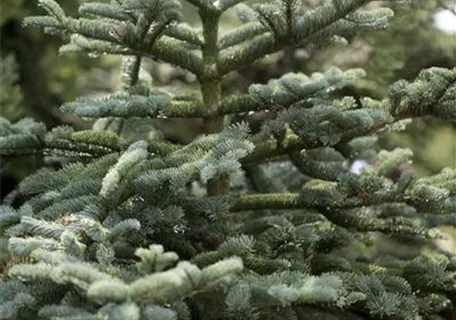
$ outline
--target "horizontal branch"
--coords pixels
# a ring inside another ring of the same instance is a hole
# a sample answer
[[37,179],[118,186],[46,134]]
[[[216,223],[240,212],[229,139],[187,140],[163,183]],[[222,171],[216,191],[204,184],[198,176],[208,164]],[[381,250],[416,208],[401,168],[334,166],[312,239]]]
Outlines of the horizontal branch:
[[[0,149],[0,156],[9,156],[13,157],[24,156],[36,155],[53,156],[62,156],[70,158],[95,158],[112,153],[112,150],[104,149],[99,146],[85,145],[78,145],[79,149],[74,146],[59,146],[45,147],[41,149],[33,149],[29,148],[21,149]],[[86,150],[90,148],[90,153]]]
[[[340,199],[337,197],[338,201],[327,201],[327,199],[320,200],[313,198],[306,199],[301,193],[285,193],[265,193],[251,194],[236,196],[217,196],[201,198],[191,197],[186,199],[186,205],[190,207],[197,208],[199,202],[206,202],[212,200],[226,200],[230,205],[230,212],[237,212],[255,210],[267,210],[271,209],[280,210],[307,209],[314,209],[325,215],[330,215],[330,211],[347,210],[359,207],[376,205],[385,203],[386,198],[380,197],[360,198],[356,196]],[[391,197],[388,202],[394,203],[405,202],[411,205],[404,195],[400,193]]]
[[322,145],[317,141],[312,142],[301,140],[298,136],[294,135],[287,135],[284,140],[280,143],[275,139],[270,139],[264,142],[260,142],[260,143],[256,145],[254,151],[241,160],[241,164],[251,164],[263,161],[273,157],[282,155],[287,154],[294,151],[298,151],[307,148],[316,148]]
[[228,48],[232,46],[238,45],[245,41],[250,40],[257,36],[261,35],[267,32],[267,28],[266,28],[259,22],[258,21],[247,23],[237,28],[233,31],[228,33],[221,37],[218,43],[219,49],[222,50]]
[[203,106],[202,102],[197,98],[177,96],[173,98],[163,94],[157,94],[146,96],[121,92],[103,97],[88,98],[84,98],[62,105],[61,110],[66,113],[71,113],[80,117],[93,118],[103,118],[107,117],[130,118],[135,117],[146,118],[195,118],[204,117],[207,113]]
[[[282,141],[277,141],[277,139],[270,139],[264,142],[259,143],[255,148],[253,152],[241,160],[241,164],[251,164],[261,162],[273,157],[279,156],[304,149],[312,149],[326,146],[320,140],[308,141],[302,139],[296,135],[292,134],[288,134]],[[348,142],[354,138],[365,135],[368,135],[390,124],[390,122],[383,123],[378,123],[361,133],[355,130],[352,134],[343,135],[339,143],[339,144]],[[398,117],[393,122],[404,119]]]
[[204,45],[204,41],[196,31],[186,25],[182,24],[178,25],[174,25],[169,27],[164,31],[164,35],[174,38],[178,40],[183,41],[196,46],[200,47]]
[[[122,152],[125,148],[113,147],[109,147],[101,145],[89,143],[70,141],[72,140],[57,139],[44,144],[42,146],[18,148],[0,148],[0,156],[12,157],[32,155],[59,156],[81,158],[96,158],[117,152]],[[151,141],[148,146],[148,152],[161,155],[166,155],[178,150],[181,146],[166,142],[157,141],[159,142]]]
[[190,51],[183,46],[181,41],[165,37],[162,37],[155,42],[152,47],[148,52],[150,54],[156,59],[160,60],[167,63],[180,67],[189,71],[198,76],[202,75],[204,71],[203,67],[204,65],[201,57]]
[[254,99],[251,94],[240,94],[238,95],[234,95],[224,98],[221,102],[219,107],[220,113],[226,115],[226,114],[239,113],[253,111],[259,111],[268,108],[265,104],[261,102],[257,99]]
[[197,118],[207,116],[208,112],[204,107],[201,101],[172,101],[168,108],[165,110],[164,115],[168,118]]
[[439,235],[428,229],[415,226],[411,220],[397,218],[395,219],[370,217],[370,219],[363,219],[363,215],[357,215],[352,209],[387,203],[398,203],[407,202],[402,193],[393,196],[388,200],[381,197],[377,198],[373,197],[365,199],[354,197],[347,198],[340,201],[320,202],[312,198],[304,199],[302,195],[298,193],[269,193],[265,194],[261,194],[243,195],[236,199],[229,211],[236,212],[252,210],[266,210],[270,209],[282,210],[305,209],[316,210],[332,223],[341,227],[353,229],[363,232],[375,231],[389,234],[394,233],[394,234],[413,235],[428,238],[435,238]]
[[234,70],[250,65],[257,60],[269,54],[275,53],[284,47],[279,45],[275,40],[272,34],[268,33],[257,37],[247,44],[236,49],[232,49],[232,48],[221,51],[218,64],[218,71],[220,76],[225,75]]
[[244,195],[237,199],[236,203],[231,209],[232,213],[233,212],[252,210],[279,209],[292,209],[309,208],[311,204],[303,202],[299,193],[269,193],[265,194],[260,194]]

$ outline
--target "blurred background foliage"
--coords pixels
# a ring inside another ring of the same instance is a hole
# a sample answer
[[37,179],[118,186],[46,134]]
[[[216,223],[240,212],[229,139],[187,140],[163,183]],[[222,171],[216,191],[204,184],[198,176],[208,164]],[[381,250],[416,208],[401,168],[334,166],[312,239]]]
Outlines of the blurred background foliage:
[[[269,56],[255,64],[230,74],[225,81],[224,90],[226,94],[245,92],[251,83],[266,83],[272,78],[277,78],[287,72],[301,72],[308,73],[324,70],[334,65],[341,68],[362,67],[367,71],[367,77],[353,88],[348,88],[346,93],[355,96],[369,96],[380,99],[387,93],[389,84],[401,78],[408,79],[414,78],[423,68],[434,66],[450,68],[456,66],[456,34],[447,34],[435,26],[434,14],[445,7],[444,0],[416,0],[412,1],[373,1],[368,7],[391,6],[396,14],[388,29],[377,33],[351,38],[346,46],[321,47],[309,46],[291,49],[279,54]],[[76,54],[58,55],[58,48],[67,41],[56,36],[45,35],[41,31],[22,27],[21,20],[27,16],[44,14],[34,0],[2,0],[0,14],[1,39],[0,62],[0,115],[12,121],[28,116],[40,120],[50,127],[65,123],[81,129],[90,127],[90,123],[61,113],[58,108],[63,102],[74,100],[77,96],[110,92],[119,89],[119,68],[121,61],[119,57],[103,56],[94,58]],[[425,118],[416,120],[401,133],[392,135],[384,135],[379,142],[382,148],[390,149],[394,146],[409,147],[415,152],[413,167],[422,175],[437,173],[442,167],[456,167],[456,124],[443,123],[432,119]],[[43,160],[37,156],[28,158],[0,159],[1,196],[5,195],[19,181],[43,164]],[[170,86],[187,90],[198,87],[194,75],[165,64],[148,61],[143,66],[152,76],[154,86]],[[200,124],[197,120],[184,122],[176,119],[150,120],[153,126],[163,132],[168,139],[181,142],[189,141],[198,133]],[[240,24],[234,8],[224,19],[220,34],[228,32]],[[183,0],[185,21],[194,26],[198,26],[197,12]],[[68,14],[77,15],[77,7],[83,0],[60,0],[59,2]],[[321,4],[327,0],[302,0],[309,9]],[[246,1],[252,3],[262,1]]]

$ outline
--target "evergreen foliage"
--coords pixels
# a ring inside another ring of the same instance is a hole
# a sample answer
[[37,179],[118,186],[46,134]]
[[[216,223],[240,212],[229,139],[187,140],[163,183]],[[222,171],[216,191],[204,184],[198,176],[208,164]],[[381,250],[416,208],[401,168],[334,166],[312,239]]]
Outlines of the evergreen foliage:
[[[79,98],[62,106],[63,111],[85,118],[97,119],[91,130],[78,131],[67,125],[50,129],[28,117],[16,122],[0,119],[0,155],[7,156],[38,154],[61,166],[57,169],[45,167],[22,181],[6,198],[0,209],[2,280],[0,284],[0,319],[393,319],[450,319],[456,300],[456,256],[439,252],[422,254],[410,260],[389,256],[374,260],[354,259],[342,253],[346,246],[369,245],[373,234],[401,235],[431,242],[440,236],[434,227],[456,222],[456,169],[445,168],[435,176],[421,177],[399,168],[414,157],[410,149],[376,150],[376,136],[401,129],[413,118],[429,116],[456,123],[456,69],[430,68],[421,71],[415,79],[393,82],[385,98],[365,97],[359,99],[345,94],[343,90],[365,76],[364,70],[331,68],[310,74],[288,73],[265,84],[254,83],[241,95],[222,95],[222,81],[228,74],[276,52],[309,44],[322,45],[346,43],[352,35],[385,29],[394,13],[389,9],[363,10],[369,0],[332,0],[311,10],[298,0],[275,0],[249,6],[241,0],[186,0],[198,9],[202,31],[183,24],[180,0],[117,0],[81,4],[78,18],[69,16],[55,0],[38,0],[47,15],[28,17],[23,23],[70,39],[60,52],[123,55],[123,89],[112,94]],[[153,87],[141,64],[147,58],[175,65],[196,75],[201,91],[187,92]],[[170,142],[152,128],[140,129],[145,120],[159,118],[203,119],[202,133],[187,145]],[[230,8],[237,9],[243,26],[224,35],[218,35],[219,18]],[[375,164],[357,172],[352,166],[361,159],[375,159]]]

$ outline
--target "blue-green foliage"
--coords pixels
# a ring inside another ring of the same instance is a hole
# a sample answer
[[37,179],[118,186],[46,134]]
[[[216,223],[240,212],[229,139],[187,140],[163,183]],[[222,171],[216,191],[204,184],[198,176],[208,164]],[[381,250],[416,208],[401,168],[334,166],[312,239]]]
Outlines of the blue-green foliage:
[[[225,75],[273,53],[291,47],[349,41],[344,37],[385,28],[393,11],[386,9],[367,11],[360,9],[369,0],[337,0],[308,11],[298,0],[278,0],[248,7],[239,0],[187,0],[198,9],[204,30],[198,31],[181,22],[181,1],[172,0],[118,0],[84,3],[80,7],[81,18],[68,17],[55,0],[39,0],[48,15],[26,18],[25,25],[41,27],[48,33],[70,35],[70,42],[61,50],[124,55],[122,91],[104,96],[86,97],[64,104],[61,110],[83,117],[98,119],[91,130],[77,131],[65,125],[48,130],[44,125],[27,118],[15,123],[0,118],[0,155],[40,154],[61,164],[58,169],[45,167],[22,181],[0,208],[2,280],[0,284],[0,319],[298,319],[388,319],[445,319],[456,302],[456,256],[437,252],[408,259],[388,257],[358,259],[343,252],[347,247],[366,248],[377,233],[413,237],[429,244],[440,235],[433,227],[456,223],[456,171],[447,167],[434,177],[418,177],[401,167],[413,158],[412,150],[398,149],[377,152],[376,135],[402,128],[405,119],[428,115],[456,122],[456,69],[428,68],[411,81],[397,81],[383,100],[346,96],[342,91],[364,76],[364,70],[331,68],[319,74],[288,73],[265,84],[252,84],[247,93],[222,97],[220,83]],[[193,72],[201,84],[201,92],[176,94],[151,87],[151,79],[140,66],[145,57],[166,62]],[[150,118],[201,118],[203,125],[200,136],[185,146],[171,142],[143,123]],[[232,6],[240,12],[241,27],[219,38],[216,32],[220,16]],[[250,129],[259,118],[259,129]],[[363,160],[362,170],[353,169]]]

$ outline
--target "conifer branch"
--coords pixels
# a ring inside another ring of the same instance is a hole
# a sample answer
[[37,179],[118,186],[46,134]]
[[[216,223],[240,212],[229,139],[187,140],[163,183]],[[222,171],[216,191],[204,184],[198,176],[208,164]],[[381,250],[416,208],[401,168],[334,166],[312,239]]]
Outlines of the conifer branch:
[[219,41],[219,46],[220,50],[226,49],[233,46],[240,44],[245,41],[252,39],[257,36],[261,35],[267,32],[267,30],[261,23],[257,22],[251,22],[246,24],[245,24],[231,32],[228,33],[222,37]]
[[353,85],[361,78],[365,76],[364,70],[360,69],[350,69],[343,71],[337,68],[331,68],[323,73],[313,73],[309,76],[299,73],[289,73],[284,75],[269,85],[259,84],[252,84],[249,88],[249,94],[243,94],[230,96],[223,99],[220,104],[220,113],[225,114],[282,108],[285,109],[298,104],[300,108],[310,108],[314,102],[317,103],[323,99],[329,99],[346,86]]
[[[368,135],[396,122],[412,117],[419,117],[427,115],[433,115],[446,120],[455,121],[456,117],[455,109],[453,104],[456,85],[456,69],[451,69],[431,68],[421,72],[419,76],[411,83],[401,80],[391,86],[390,93],[388,98],[380,102],[368,99],[365,100],[366,107],[372,104],[372,108],[388,110],[395,117],[385,121],[373,123],[370,127],[364,128],[362,132],[356,131],[346,132],[341,139],[338,144],[347,142],[357,136]],[[249,164],[273,157],[304,149],[309,149],[324,146],[322,142],[318,140],[306,140],[300,137],[288,133],[280,142],[273,138],[257,145],[253,153],[242,159],[242,164]],[[245,105],[254,107],[256,104],[250,99],[245,96],[241,96],[240,100],[246,101]],[[432,94],[425,95],[424,92],[428,92],[430,86]],[[411,94],[404,94],[409,91]]]
[[[84,18],[75,19],[66,16],[58,4],[52,0],[41,0],[45,8],[52,17],[27,17],[24,21],[25,25],[37,26],[60,32],[69,32],[100,41],[117,44],[129,48],[125,54],[144,55],[184,68],[197,75],[201,74],[202,60],[196,55],[182,47],[183,42],[163,35],[171,22],[178,18],[180,3],[171,1],[167,6],[158,1],[149,4],[128,2],[118,7],[106,6],[89,6],[83,7],[83,12],[88,11],[94,13],[110,14],[110,10],[117,9],[117,13],[127,12],[131,9],[136,9],[141,13],[138,19],[133,21],[123,21],[119,22],[113,19],[102,18],[97,20]],[[170,35],[196,43],[200,42],[195,33],[180,27],[172,27],[169,31]],[[148,27],[155,21],[157,25],[152,29]]]
[[262,142],[256,145],[254,150],[252,153],[241,160],[241,164],[251,164],[263,161],[270,158],[290,153],[290,152],[297,151],[304,149],[315,148],[319,146],[318,142],[304,141],[297,136],[292,134],[288,134],[280,143],[275,139],[270,139],[264,142]]
[[[346,179],[339,182],[332,182],[318,188],[306,187],[299,193],[267,193],[214,198],[212,201],[226,201],[230,206],[230,211],[234,212],[254,210],[275,210],[306,209],[315,210],[322,214],[330,221],[340,226],[365,231],[397,232],[403,234],[411,234],[429,237],[440,236],[432,230],[426,230],[415,225],[412,220],[392,212],[396,208],[402,211],[406,208],[416,208],[425,212],[434,209],[445,212],[455,206],[449,202],[442,203],[441,199],[448,196],[453,187],[449,184],[456,174],[455,170],[445,169],[438,175],[432,178],[433,182],[429,182],[429,178],[422,178],[411,183],[407,174],[402,175],[397,184],[393,185],[382,177],[382,172],[388,161],[384,160],[378,169],[377,176],[365,176],[347,175]],[[191,208],[199,208],[194,204],[202,200],[188,199]],[[394,152],[399,154],[394,159],[401,160],[401,149]],[[378,210],[386,210],[384,214],[374,213]],[[391,191],[385,192],[385,184],[391,185],[387,189]],[[211,198],[207,198],[203,201],[210,201]],[[392,205],[385,207],[386,202]],[[373,210],[370,214],[367,210]],[[392,166],[397,168],[397,164]]]
[[[42,124],[26,118],[14,124],[0,117],[0,153],[42,152],[60,168],[44,167],[25,179],[4,200],[5,206],[0,206],[0,292],[0,318],[131,319],[283,319],[344,317],[390,319],[448,318],[456,301],[455,282],[456,259],[450,253],[429,258],[418,252],[415,260],[381,258],[361,263],[351,255],[340,255],[354,244],[367,245],[373,232],[411,236],[422,244],[439,236],[431,229],[445,223],[455,224],[456,198],[456,169],[446,168],[436,175],[421,178],[403,167],[413,156],[411,149],[376,150],[376,135],[404,128],[405,119],[428,115],[456,122],[456,69],[431,68],[423,71],[414,81],[396,81],[383,101],[349,95],[356,80],[365,75],[362,69],[341,70],[336,68],[310,75],[292,72],[263,84],[252,84],[246,94],[222,98],[222,79],[225,74],[275,51],[315,43],[344,42],[346,37],[386,27],[392,10],[354,11],[368,0],[329,0],[313,11],[305,11],[308,3],[292,0],[261,1],[250,8],[239,0],[187,0],[199,10],[204,36],[183,24],[173,24],[181,18],[181,0],[116,0],[86,3],[79,7],[85,18],[75,19],[67,16],[56,0],[38,0],[50,16],[28,18],[26,22],[54,34],[72,34],[71,42],[61,50],[101,54],[114,53],[124,55],[122,90],[106,96],[86,97],[62,106],[66,110],[85,117],[105,117],[95,123],[92,130],[76,131],[66,125],[49,130]],[[143,57],[169,62],[194,73],[201,87],[201,94],[178,94],[152,88],[152,78],[140,66]],[[149,117],[199,117],[200,136],[185,145],[169,144],[150,122]],[[244,26],[219,39],[220,15],[234,5]],[[274,157],[282,162],[260,164]],[[251,119],[252,129],[243,119]]]
[[220,112],[223,114],[228,114],[242,112],[257,111],[266,109],[268,106],[267,104],[259,100],[254,98],[251,94],[240,94],[239,95],[235,95],[227,97],[222,100],[220,104]]
[[[108,154],[120,152],[124,150],[128,147],[127,143],[117,135],[110,131],[105,131],[91,130],[74,132],[67,127],[62,126],[55,128],[49,132],[37,132],[34,134],[21,134],[17,133],[11,134],[5,137],[0,137],[0,155],[11,156],[38,154],[53,156],[65,156],[71,158],[81,159],[88,158],[98,158]],[[180,148],[179,146],[160,141],[154,141],[149,143],[148,148],[151,153],[166,155]],[[39,124],[34,123],[38,128],[33,130],[43,130],[44,128],[39,129]],[[8,129],[8,125],[2,129]],[[9,126],[14,128],[15,125]]]
[[120,5],[112,3],[110,4],[94,2],[90,2],[88,3],[82,3],[79,7],[78,12],[82,15],[107,18],[113,19],[121,21],[136,20],[135,15],[120,10]]
[[[278,209],[315,209],[321,211],[328,211],[338,209],[352,209],[357,207],[368,206],[384,203],[384,199],[374,198],[365,199],[358,197],[350,197],[340,201],[334,201],[330,204],[324,200],[324,203],[319,201],[319,199],[308,199],[299,193],[267,193],[263,194],[257,194],[243,195],[233,199],[229,199],[232,204],[230,211],[235,212],[253,210]],[[393,202],[399,202],[408,200],[402,195],[396,195],[390,200]]]
[[150,56],[154,59],[174,65],[182,68],[187,70],[191,72],[197,76],[201,76],[204,72],[203,64],[203,60],[198,56],[194,53],[182,46],[182,42],[171,38],[163,37],[154,42],[154,43],[149,50],[144,53]]
[[[361,232],[376,231],[387,233],[396,233],[400,234],[421,236],[429,238],[438,238],[440,235],[433,230],[428,230],[425,228],[417,227],[413,222],[413,220],[402,217],[384,218],[378,218],[370,215],[368,219],[356,210],[370,206],[384,204],[385,202],[398,203],[402,202],[407,203],[410,201],[404,194],[393,194],[387,199],[383,197],[372,197],[367,199],[359,196],[352,197],[340,198],[337,193],[333,196],[328,193],[321,198],[310,197],[303,194],[295,193],[267,193],[265,194],[259,194],[243,195],[233,198],[226,198],[226,202],[231,203],[230,212],[237,212],[255,210],[289,210],[300,209],[315,210],[324,216],[331,222],[342,227],[355,229]],[[198,200],[189,199],[188,203],[193,208]],[[204,201],[210,201],[209,197]]]
[[236,204],[230,210],[234,212],[252,210],[277,209],[296,209],[313,208],[313,204],[302,201],[301,195],[298,193],[267,193],[265,194],[257,194],[241,196],[236,200]]
[[[241,163],[246,164],[250,164],[260,162],[270,158],[286,154],[304,149],[312,149],[325,146],[325,144],[318,140],[304,140],[296,135],[292,134],[287,134],[281,141],[277,141],[277,139],[272,139],[262,142],[257,145],[252,153],[241,160]],[[355,137],[364,135],[368,135],[381,129],[391,123],[390,122],[378,123],[362,133],[352,134],[345,135],[341,140],[340,143],[348,142]],[[399,117],[396,121],[402,120]]]
[[[72,35],[70,43],[61,47],[59,51],[62,53],[74,51],[79,51],[97,54],[110,54],[143,56],[154,60],[169,63],[189,71],[196,75],[202,74],[202,60],[198,55],[193,52],[188,50],[188,43],[181,40],[191,40],[183,37],[189,37],[192,35],[184,35],[180,32],[169,31],[169,36],[165,35],[155,41],[152,47],[146,48],[135,46],[124,46],[117,41],[103,39],[99,40],[90,39],[90,35],[86,35],[86,38],[78,34]],[[110,29],[115,30],[115,26]],[[116,32],[121,32],[123,31],[113,31]]]
[[194,118],[206,116],[209,112],[201,101],[195,100],[180,100],[178,96],[173,99],[166,95],[160,94],[147,96],[125,93],[119,93],[104,97],[91,99],[87,98],[64,104],[61,108],[64,112],[72,113],[81,117],[94,118],[113,117],[130,118],[134,117],[149,118]]
[[[32,154],[57,155],[79,158],[85,158],[100,157],[110,153],[119,151],[121,147],[119,140],[109,136],[109,134],[104,135],[100,133],[95,133],[95,138],[80,132],[67,135],[54,134],[52,131],[43,136],[27,134],[10,135],[7,137],[0,137],[0,155],[27,155]],[[63,128],[57,128],[58,130]]]
[[200,37],[199,33],[189,26],[183,23],[169,26],[164,32],[165,35],[185,42],[189,44],[193,45],[197,48],[201,48],[204,44],[204,40]]
[[272,33],[267,34],[257,37],[240,49],[234,50],[226,50],[226,52],[221,52],[219,63],[219,71],[220,75],[224,75],[235,69],[248,65],[261,58],[267,55],[278,51],[286,47],[297,45],[304,40],[352,12],[371,0],[338,0],[336,1],[330,1],[310,12],[302,19],[303,24],[299,26],[299,29],[295,36],[287,39],[276,39]]
[[225,75],[234,70],[249,65],[267,55],[279,51],[281,48],[280,44],[276,42],[272,34],[265,34],[256,37],[246,45],[240,48],[234,49],[229,48],[224,50],[220,53],[220,57],[218,65],[220,75]]
[[348,179],[349,173],[340,166],[334,166],[316,161],[311,158],[305,151],[300,152],[293,152],[288,155],[291,161],[300,172],[307,176],[317,179],[331,181],[336,181],[342,178],[342,175],[347,176]]

